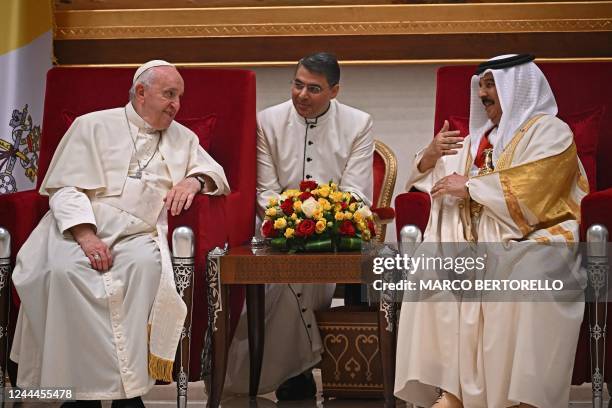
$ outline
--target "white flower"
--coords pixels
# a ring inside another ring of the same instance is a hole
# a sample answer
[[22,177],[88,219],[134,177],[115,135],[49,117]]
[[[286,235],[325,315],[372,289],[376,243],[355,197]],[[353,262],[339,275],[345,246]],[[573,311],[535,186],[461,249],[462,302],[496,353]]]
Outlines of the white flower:
[[319,203],[312,197],[310,197],[302,203],[301,209],[305,216],[309,218],[312,218],[315,213],[320,210],[321,207]]
[[371,217],[372,215],[372,213],[368,206],[365,205],[361,207],[354,213],[356,214],[360,214],[361,217],[366,218]]

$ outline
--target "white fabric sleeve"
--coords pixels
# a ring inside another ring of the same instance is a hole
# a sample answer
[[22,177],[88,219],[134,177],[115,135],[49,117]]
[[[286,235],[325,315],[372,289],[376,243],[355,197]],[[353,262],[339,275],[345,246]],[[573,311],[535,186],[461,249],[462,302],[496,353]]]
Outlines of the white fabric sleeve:
[[226,176],[222,167],[200,146],[196,136],[193,135],[190,157],[186,177],[194,176],[200,174],[208,175],[216,184],[216,189],[201,193],[209,195],[226,195],[230,193],[230,188]]
[[423,156],[424,152],[426,148],[423,148],[417,152],[413,161],[411,165],[408,179],[405,188],[407,192],[413,187],[420,191],[426,192],[430,191],[433,185],[433,171],[435,166],[423,172],[419,170],[418,166]]
[[348,191],[359,196],[368,206],[372,206],[373,194],[373,164],[374,144],[372,134],[372,118],[368,114],[368,119],[365,126],[360,132],[359,136],[354,141],[349,159],[342,175],[340,189],[344,191]]
[[49,190],[50,196],[49,203],[50,209],[57,223],[59,230],[64,234],[72,227],[81,224],[92,224],[96,230],[97,226],[91,203],[87,195],[80,190],[74,187],[64,187],[56,190]]
[[261,127],[258,124],[257,133],[257,212],[260,218],[264,219],[264,213],[270,198],[279,198],[282,191],[282,187],[279,182],[278,178],[276,165],[271,153],[269,144]]

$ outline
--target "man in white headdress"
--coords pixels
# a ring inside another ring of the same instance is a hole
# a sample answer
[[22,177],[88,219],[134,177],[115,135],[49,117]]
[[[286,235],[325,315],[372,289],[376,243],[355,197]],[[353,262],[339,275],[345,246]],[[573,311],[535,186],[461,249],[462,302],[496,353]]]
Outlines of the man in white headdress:
[[[288,189],[299,189],[302,181],[325,183],[333,180],[344,191],[349,191],[370,205],[372,199],[373,179],[372,163],[374,150],[372,134],[372,119],[369,114],[340,103],[335,99],[340,89],[340,67],[335,56],[324,51],[303,57],[297,64],[292,83],[290,100],[263,110],[258,114],[257,175],[258,213],[261,219],[270,199],[279,199],[281,193]],[[330,307],[335,285],[292,284],[288,285],[266,285],[265,340],[259,393],[265,393],[275,390],[278,400],[294,400],[313,397],[317,391],[311,370],[321,359],[322,345],[314,313]],[[249,355],[246,316],[244,312],[231,345],[225,389],[237,393],[247,393],[249,382]]]
[[59,144],[41,186],[40,193],[49,196],[49,210],[18,253],[12,279],[22,302],[10,359],[19,363],[17,385],[21,387],[71,387],[78,406],[100,407],[100,400],[114,399],[113,407],[142,406],[141,396],[153,386],[156,379],[172,381],[172,366],[187,308],[175,289],[167,240],[167,209],[174,215],[189,208],[196,193],[220,195],[229,193],[229,188],[223,170],[200,146],[197,135],[174,120],[184,89],[183,79],[172,64],[159,59],[143,64],[135,73],[128,103],[123,107],[90,113],[76,119]]
[[[578,254],[567,243],[579,241],[579,203],[588,190],[585,174],[578,159],[572,133],[568,125],[558,119],[556,102],[547,80],[528,54],[498,57],[481,64],[471,82],[470,135],[462,140],[456,131],[450,131],[447,121],[431,143],[416,156],[408,185],[431,193],[431,213],[422,244],[416,251],[428,252],[440,242],[460,247],[466,243],[504,243],[496,247],[488,244],[490,258],[486,260],[485,275],[541,279],[562,274],[567,281],[572,275],[579,290],[586,280],[580,269]],[[420,406],[486,408],[500,408],[513,406],[547,408],[567,407],[575,351],[584,308],[583,295],[579,292],[571,301],[484,301],[436,294],[427,300],[403,302],[399,328],[395,395]],[[564,257],[557,256],[560,247],[536,245],[540,242],[562,244]],[[544,260],[537,252],[536,247],[543,247]]]

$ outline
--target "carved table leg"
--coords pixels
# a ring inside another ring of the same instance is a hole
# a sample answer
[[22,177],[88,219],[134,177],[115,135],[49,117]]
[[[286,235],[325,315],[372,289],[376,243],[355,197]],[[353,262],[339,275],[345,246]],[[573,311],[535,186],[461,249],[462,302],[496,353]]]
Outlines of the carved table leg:
[[394,388],[395,374],[396,328],[396,311],[397,305],[393,300],[389,301],[383,296],[380,302],[380,308],[378,314],[378,325],[382,368],[383,374],[384,396],[385,399],[384,408],[395,408]]
[[8,340],[8,328],[10,308],[10,285],[11,273],[10,262],[11,240],[9,232],[0,226],[0,393],[5,386],[5,377],[7,373],[7,367],[9,359]]
[[247,314],[248,322],[248,334],[250,365],[249,390],[249,396],[253,398],[257,397],[263,358],[265,334],[264,326],[265,318],[265,285],[246,285]]
[[588,289],[592,302],[588,302],[589,320],[591,368],[592,384],[592,400],[594,408],[603,408],[603,385],[605,377],[605,354],[606,346],[607,324],[608,281],[609,267],[607,254],[608,234],[606,227],[599,225],[592,225],[587,232],[587,261]]
[[172,241],[173,255],[172,260],[175,282],[177,290],[187,306],[187,314],[177,352],[174,369],[174,376],[177,386],[177,408],[187,408],[187,397],[190,361],[190,351],[191,329],[193,302],[193,285],[195,261],[194,254],[194,235],[191,229],[187,227],[179,227],[174,230],[172,236]]
[[209,390],[207,408],[218,408],[221,400],[226,372],[229,343],[230,318],[229,311],[229,286],[221,284],[220,275],[220,259],[227,251],[216,247],[208,256],[207,270],[209,326],[207,335],[209,342],[205,347],[210,346],[210,349],[205,351],[204,371],[210,376],[208,390]]

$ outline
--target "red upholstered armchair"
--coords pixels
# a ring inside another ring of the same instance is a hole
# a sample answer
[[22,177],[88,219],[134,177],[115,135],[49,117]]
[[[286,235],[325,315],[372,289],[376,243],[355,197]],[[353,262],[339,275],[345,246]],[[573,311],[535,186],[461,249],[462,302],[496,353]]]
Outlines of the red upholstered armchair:
[[[198,195],[191,208],[176,218],[169,215],[170,235],[177,226],[190,226],[195,238],[195,269],[192,258],[182,259],[178,268],[184,284],[190,284],[185,272],[195,271],[193,286],[185,288],[185,295],[193,295],[193,307],[187,319],[185,334],[182,343],[182,356],[175,365],[175,377],[186,393],[186,375],[193,381],[198,380],[200,373],[200,355],[207,323],[207,285],[204,272],[207,252],[217,246],[238,245],[249,241],[254,233],[256,168],[255,153],[256,110],[255,103],[255,75],[252,71],[189,68],[179,70],[185,81],[185,90],[177,120],[193,130],[199,136],[201,145],[223,166],[231,188],[231,194],[226,197],[214,197]],[[134,69],[119,68],[54,68],[48,72],[44,111],[42,141],[37,184],[41,183],[57,145],[74,118],[89,112],[126,105]],[[13,264],[17,252],[48,208],[48,199],[33,191],[26,191],[0,197],[0,225],[10,232],[12,240],[11,259]],[[241,288],[232,293],[231,305],[240,311],[244,297]],[[11,308],[13,327],[17,308]],[[189,354],[189,343],[191,343],[190,364],[186,361]],[[191,327],[187,324],[194,315]],[[175,276],[177,276],[177,265],[175,261]]]
[[[598,62],[596,63],[544,63],[538,64],[546,76],[555,95],[559,110],[558,116],[570,125],[574,134],[579,156],[587,173],[591,192],[583,200],[581,206],[581,234],[584,241],[587,228],[595,224],[601,224],[612,232],[612,165],[610,159],[612,151],[612,84],[609,77],[612,70],[612,62]],[[439,68],[437,76],[436,108],[434,128],[436,132],[441,128],[444,120],[448,119],[453,130],[461,130],[462,137],[466,135],[469,113],[470,79],[476,66],[452,66]],[[430,208],[430,199],[428,194],[421,192],[409,192],[399,195],[395,200],[397,235],[399,240],[401,227],[412,223],[424,231],[428,221]],[[591,367],[589,355],[589,315],[585,314],[576,357],[573,378],[573,384],[591,382]],[[606,354],[606,367],[612,366],[612,345],[608,341]],[[601,379],[593,378],[594,390],[602,385]],[[612,378],[611,370],[607,370],[603,380],[607,382]],[[611,313],[608,321],[612,323]]]

